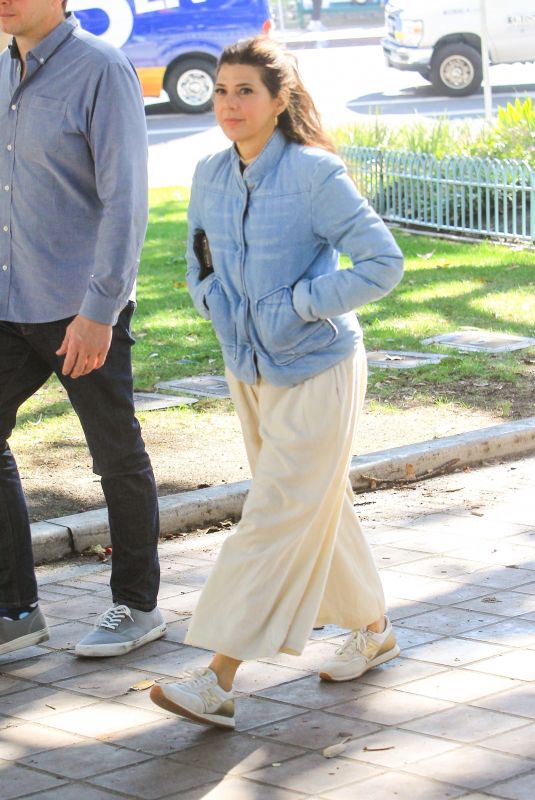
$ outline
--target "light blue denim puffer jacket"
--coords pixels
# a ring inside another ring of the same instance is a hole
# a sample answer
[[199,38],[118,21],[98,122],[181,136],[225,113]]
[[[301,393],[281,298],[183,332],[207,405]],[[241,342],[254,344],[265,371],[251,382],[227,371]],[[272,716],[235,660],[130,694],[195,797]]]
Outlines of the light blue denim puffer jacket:
[[[345,359],[355,348],[362,334],[354,309],[384,296],[400,281],[402,274],[402,255],[387,227],[358,193],[340,158],[321,149],[289,143],[277,129],[257,158],[241,173],[238,153],[234,147],[201,160],[194,175],[188,217],[189,222],[187,283],[196,308],[202,316],[212,321],[227,367],[241,382],[255,383],[259,375],[274,386],[293,386]],[[199,264],[193,250],[193,236],[203,229],[208,239],[215,271],[200,281]],[[339,251],[349,255],[353,268],[338,270]]]

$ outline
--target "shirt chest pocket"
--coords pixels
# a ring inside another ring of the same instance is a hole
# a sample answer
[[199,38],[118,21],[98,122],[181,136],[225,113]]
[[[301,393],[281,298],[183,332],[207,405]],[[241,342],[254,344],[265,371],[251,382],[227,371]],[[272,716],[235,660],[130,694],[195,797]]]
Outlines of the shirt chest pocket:
[[23,148],[22,155],[30,160],[39,160],[39,156],[44,153],[54,153],[59,149],[61,136],[67,109],[67,103],[59,99],[37,95],[33,95],[26,102],[22,101],[19,117],[17,136],[18,149]]

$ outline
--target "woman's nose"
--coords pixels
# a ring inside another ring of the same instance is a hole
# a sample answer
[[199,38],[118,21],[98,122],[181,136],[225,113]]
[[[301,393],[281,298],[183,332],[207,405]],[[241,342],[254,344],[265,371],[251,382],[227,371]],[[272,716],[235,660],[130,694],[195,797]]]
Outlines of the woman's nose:
[[239,103],[239,99],[237,95],[236,94],[228,93],[226,97],[227,105],[230,108],[236,108]]

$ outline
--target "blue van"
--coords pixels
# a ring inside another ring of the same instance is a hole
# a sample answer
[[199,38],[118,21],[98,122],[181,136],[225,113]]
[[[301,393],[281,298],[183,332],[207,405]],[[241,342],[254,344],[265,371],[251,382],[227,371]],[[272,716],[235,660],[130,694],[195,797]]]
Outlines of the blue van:
[[192,113],[204,112],[210,108],[214,84],[216,62],[223,48],[239,39],[270,31],[271,20],[268,0],[69,0],[68,9],[74,12],[84,28],[123,49],[138,71],[145,96],[158,97],[164,88],[175,110]]

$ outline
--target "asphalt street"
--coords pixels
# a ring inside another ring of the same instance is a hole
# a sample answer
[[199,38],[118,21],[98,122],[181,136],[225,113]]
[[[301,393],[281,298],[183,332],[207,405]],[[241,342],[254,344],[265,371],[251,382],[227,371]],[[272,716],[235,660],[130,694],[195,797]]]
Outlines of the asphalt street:
[[[328,127],[356,123],[378,115],[385,124],[399,124],[413,119],[419,114],[424,120],[445,117],[452,119],[484,119],[483,92],[462,99],[437,96],[429,83],[415,73],[397,71],[386,67],[377,36],[369,39],[355,39],[353,46],[347,46],[347,41],[328,43],[319,41],[318,46],[295,50],[300,70]],[[150,151],[149,165],[151,186],[189,185],[198,158],[227,146],[228,142],[218,129],[212,113],[190,115],[173,113],[164,95],[160,99],[147,101],[146,111]],[[490,73],[493,90],[493,110],[520,96],[535,96],[535,64],[491,67]]]

